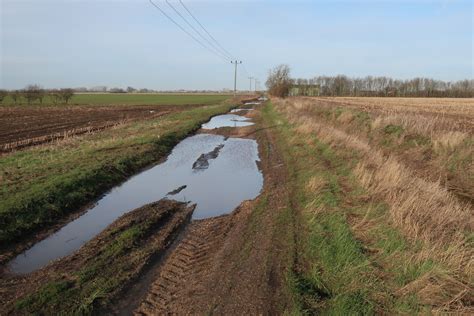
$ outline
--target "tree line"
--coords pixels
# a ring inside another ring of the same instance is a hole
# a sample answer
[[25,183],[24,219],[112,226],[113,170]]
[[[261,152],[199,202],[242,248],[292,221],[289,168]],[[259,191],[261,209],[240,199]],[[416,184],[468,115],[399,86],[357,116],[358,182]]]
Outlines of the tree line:
[[270,94],[282,96],[292,95],[311,96],[366,96],[389,97],[452,97],[459,98],[474,97],[474,79],[452,82],[432,79],[430,78],[417,78],[405,80],[401,80],[383,76],[367,76],[363,78],[352,78],[344,75],[330,76],[318,76],[310,79],[290,77],[290,68],[286,65],[280,65],[271,70],[267,81],[267,85]]
[[68,104],[74,94],[74,90],[69,88],[57,89],[44,89],[38,85],[34,84],[32,85],[28,85],[25,89],[8,91],[6,90],[0,90],[0,104],[4,102],[7,97],[10,97],[15,105],[27,103],[29,105],[34,103],[38,103],[42,104],[44,99],[48,97],[51,102],[55,104]]

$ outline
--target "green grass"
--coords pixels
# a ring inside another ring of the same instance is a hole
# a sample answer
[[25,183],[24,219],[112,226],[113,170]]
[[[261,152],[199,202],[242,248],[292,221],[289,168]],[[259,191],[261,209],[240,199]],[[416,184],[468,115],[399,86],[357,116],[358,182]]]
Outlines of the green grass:
[[74,138],[56,145],[43,146],[16,152],[0,158],[0,175],[3,179],[0,183],[0,245],[4,245],[20,239],[40,228],[54,224],[61,218],[90,201],[144,167],[157,161],[171,150],[173,146],[190,133],[199,128],[200,124],[208,120],[211,116],[227,112],[232,106],[228,104],[219,104],[179,112],[153,120],[130,123],[98,133]]
[[[70,101],[68,105],[185,105],[208,104],[216,104],[228,99],[232,96],[228,95],[222,94],[144,94],[96,93],[90,93],[88,94],[75,94]],[[13,106],[15,105],[11,97],[7,97],[3,102],[3,106]],[[41,105],[54,105],[52,99],[46,96]],[[20,105],[27,105],[27,101],[23,98]],[[39,101],[31,104],[33,105],[40,106]],[[61,107],[65,105],[57,105]]]

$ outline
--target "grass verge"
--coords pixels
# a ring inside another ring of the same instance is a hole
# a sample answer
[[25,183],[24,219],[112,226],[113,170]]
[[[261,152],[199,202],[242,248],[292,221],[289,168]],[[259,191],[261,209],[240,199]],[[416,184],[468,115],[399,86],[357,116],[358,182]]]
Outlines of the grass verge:
[[[382,200],[375,199],[364,190],[353,173],[361,156],[345,147],[335,147],[322,142],[315,133],[305,133],[300,125],[291,123],[270,104],[263,109],[263,116],[268,125],[276,125],[281,147],[286,154],[286,163],[291,176],[293,206],[302,226],[298,230],[298,259],[287,277],[288,288],[293,294],[294,308],[286,312],[290,314],[302,314],[361,315],[385,313],[413,314],[425,312],[443,307],[452,294],[462,287],[448,282],[448,273],[444,266],[420,254],[426,251],[422,244],[408,241],[390,222],[387,204]],[[427,280],[440,280],[440,288],[434,288]]]

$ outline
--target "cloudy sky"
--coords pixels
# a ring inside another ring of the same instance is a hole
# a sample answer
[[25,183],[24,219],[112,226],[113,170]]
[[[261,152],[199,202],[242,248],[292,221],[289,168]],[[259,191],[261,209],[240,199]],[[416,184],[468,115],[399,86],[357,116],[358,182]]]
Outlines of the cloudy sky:
[[[239,88],[248,88],[248,76],[253,75],[264,81],[269,68],[282,63],[290,64],[294,77],[343,74],[351,76],[384,75],[403,79],[418,76],[447,80],[473,79],[473,7],[471,1],[380,0],[376,1],[294,1],[251,0],[245,1],[213,1],[181,0],[228,52],[245,63],[245,69],[240,67]],[[214,89],[231,88],[233,84],[233,65],[202,47],[170,21],[147,0],[1,0],[1,69],[0,88],[21,88],[30,83],[37,83],[47,88],[105,85],[123,87],[129,86],[159,89]],[[153,0],[182,26],[192,31],[163,0]],[[178,0],[168,0],[186,17],[192,21]]]

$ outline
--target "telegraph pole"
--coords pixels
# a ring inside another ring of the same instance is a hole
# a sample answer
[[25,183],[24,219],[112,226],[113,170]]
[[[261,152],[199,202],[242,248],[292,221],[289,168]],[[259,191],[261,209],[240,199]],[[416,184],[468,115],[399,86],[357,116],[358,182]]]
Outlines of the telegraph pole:
[[252,79],[256,79],[253,77],[248,77],[249,81],[250,79],[249,92],[253,91],[252,90]]
[[237,86],[237,66],[238,64],[242,64],[242,61],[240,61],[234,60],[236,61],[231,61],[232,64],[235,64],[234,82],[234,97],[236,96]]

